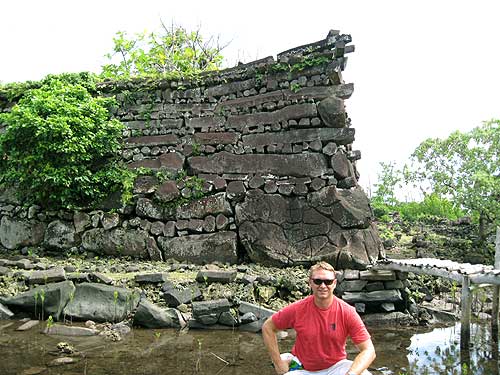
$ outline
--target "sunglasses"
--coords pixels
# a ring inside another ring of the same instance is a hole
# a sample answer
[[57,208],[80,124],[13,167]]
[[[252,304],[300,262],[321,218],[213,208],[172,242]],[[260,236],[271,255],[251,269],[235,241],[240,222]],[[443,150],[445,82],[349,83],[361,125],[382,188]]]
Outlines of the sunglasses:
[[335,280],[336,279],[318,279],[314,278],[316,279],[312,279],[313,283],[319,286],[323,283],[327,286],[332,285]]

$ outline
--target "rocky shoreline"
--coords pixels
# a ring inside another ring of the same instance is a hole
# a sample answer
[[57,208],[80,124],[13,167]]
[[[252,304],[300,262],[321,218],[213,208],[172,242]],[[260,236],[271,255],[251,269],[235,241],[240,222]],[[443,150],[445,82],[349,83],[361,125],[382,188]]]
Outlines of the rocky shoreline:
[[[123,321],[129,326],[152,328],[234,329],[253,332],[259,332],[263,322],[276,310],[309,294],[307,282],[307,269],[302,267],[279,268],[265,267],[255,264],[227,265],[216,263],[202,266],[175,262],[161,262],[77,256],[65,258],[11,255],[0,253],[0,319],[27,318],[60,323],[82,321],[116,324]],[[391,324],[414,325],[427,323],[433,319],[410,300],[410,305],[404,300],[410,296],[409,282],[404,274],[404,279],[382,281],[348,280],[350,274],[370,271],[343,270],[337,273],[340,282],[338,289],[339,295],[356,307],[367,324]],[[398,285],[404,289],[363,291],[357,294],[348,290],[360,285],[373,287],[383,285]],[[384,294],[397,296],[392,304],[384,300],[376,301],[378,307],[387,311],[373,311],[368,300]],[[348,300],[353,296],[368,299],[363,303]],[[57,328],[56,332],[66,332],[70,334],[84,334]]]

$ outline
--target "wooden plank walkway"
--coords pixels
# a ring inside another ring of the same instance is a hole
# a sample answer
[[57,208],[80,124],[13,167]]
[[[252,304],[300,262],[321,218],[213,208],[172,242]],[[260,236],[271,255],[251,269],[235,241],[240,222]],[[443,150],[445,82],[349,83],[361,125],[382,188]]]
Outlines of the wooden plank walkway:
[[490,285],[494,287],[493,295],[492,314],[492,338],[498,343],[498,322],[500,287],[500,226],[498,226],[496,235],[495,258],[495,266],[484,265],[480,264],[460,263],[448,260],[429,258],[405,259],[387,259],[379,261],[370,268],[373,270],[390,270],[430,275],[449,279],[461,284],[461,337],[460,344],[461,350],[468,350],[470,342],[470,328],[471,306],[472,295],[471,290],[471,284],[478,284],[482,286],[486,286]]

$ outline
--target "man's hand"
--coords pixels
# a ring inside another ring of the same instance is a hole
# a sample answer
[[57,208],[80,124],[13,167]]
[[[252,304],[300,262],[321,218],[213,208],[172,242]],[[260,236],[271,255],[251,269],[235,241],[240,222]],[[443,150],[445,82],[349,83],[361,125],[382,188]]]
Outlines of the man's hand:
[[281,359],[275,363],[274,364],[275,370],[278,375],[282,375],[288,372],[289,370],[289,365],[291,361],[291,359],[289,360],[281,360]]

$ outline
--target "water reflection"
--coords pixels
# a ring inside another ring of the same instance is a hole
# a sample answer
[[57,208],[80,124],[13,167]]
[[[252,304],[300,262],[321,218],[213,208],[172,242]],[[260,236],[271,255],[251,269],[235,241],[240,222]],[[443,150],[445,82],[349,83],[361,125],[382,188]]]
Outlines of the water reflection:
[[[273,375],[274,371],[264,346],[260,335],[235,331],[190,331],[134,329],[125,340],[118,342],[109,342],[100,337],[57,337],[40,334],[37,328],[27,332],[15,332],[18,322],[7,328],[1,328],[8,322],[0,321],[0,375],[26,374],[35,367],[41,368],[44,375],[61,374],[124,375],[131,374],[168,374],[172,373],[218,375]],[[377,357],[372,374],[377,375],[428,375],[435,374],[466,375],[498,375],[498,344],[494,344],[487,324],[472,324],[471,347],[468,359],[460,354],[460,324],[453,326],[433,329],[413,328],[370,328],[377,351]],[[67,341],[79,351],[78,363],[56,367],[48,367],[49,363],[56,357],[53,353],[59,341]],[[293,336],[280,341],[281,350],[289,350],[293,344]],[[350,358],[355,355],[355,348],[349,347]]]
[[[387,334],[380,332],[374,332],[374,338],[378,353],[382,353],[382,358],[377,358],[376,364],[381,363],[380,360],[386,360],[385,365],[374,372],[375,374],[416,375],[448,374],[453,375],[499,375],[498,356],[498,344],[493,341],[489,324],[471,324],[471,343],[469,352],[460,352],[460,324],[458,323],[450,327],[435,328],[426,332],[420,332],[409,335],[402,332],[397,337],[396,344],[386,344]],[[404,352],[406,356],[406,361],[397,354],[397,349],[403,350],[404,339],[409,336],[409,340]]]

